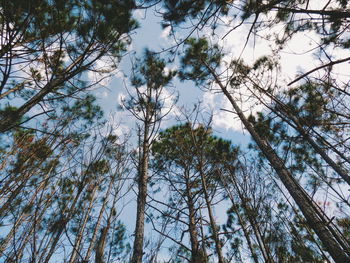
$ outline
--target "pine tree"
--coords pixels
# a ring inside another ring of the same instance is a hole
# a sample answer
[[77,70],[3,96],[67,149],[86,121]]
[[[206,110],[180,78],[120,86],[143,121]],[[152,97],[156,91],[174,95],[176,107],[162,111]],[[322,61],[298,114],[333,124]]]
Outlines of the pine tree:
[[133,70],[133,75],[131,79],[131,83],[134,89],[135,94],[130,92],[131,98],[124,100],[123,104],[141,124],[138,126],[139,140],[137,171],[137,184],[138,188],[137,201],[137,210],[135,231],[134,234],[135,236],[133,248],[133,255],[131,261],[132,263],[142,263],[144,236],[144,227],[145,213],[147,198],[148,169],[149,161],[150,147],[158,130],[162,119],[169,113],[171,109],[166,109],[164,105],[167,98],[164,94],[164,88],[170,84],[171,80],[176,73],[171,71],[167,72],[165,70],[166,65],[165,61],[157,57],[157,55],[146,49],[143,60],[138,60]]

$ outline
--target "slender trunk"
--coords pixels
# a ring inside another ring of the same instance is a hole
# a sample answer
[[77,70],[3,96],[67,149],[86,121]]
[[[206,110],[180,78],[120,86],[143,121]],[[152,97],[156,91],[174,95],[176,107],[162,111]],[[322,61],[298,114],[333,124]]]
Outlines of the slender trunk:
[[81,192],[82,194],[83,188],[79,189],[78,189],[77,195],[75,197],[71,205],[68,209],[68,210],[62,212],[59,222],[56,222],[58,226],[56,227],[58,228],[53,236],[52,244],[44,262],[48,263],[54,252],[56,248],[56,246],[62,234],[66,227],[66,226],[72,217],[72,213],[75,208],[77,202],[78,202]]
[[[331,261],[327,258],[330,257],[326,255],[324,251],[321,247],[319,243],[319,241],[314,238],[314,234],[308,225],[305,225],[304,227],[308,234],[312,239],[312,240],[317,247],[320,253],[324,259],[326,263],[331,263]],[[302,219],[302,218],[299,213],[299,212],[291,202],[284,192],[283,192],[278,183],[274,180],[275,184],[279,190],[280,190],[286,201],[289,204],[295,215],[299,220]]]
[[79,227],[80,231],[78,235],[76,237],[74,245],[72,248],[72,253],[70,258],[69,263],[74,263],[79,250],[86,226],[91,210],[92,210],[95,198],[95,196],[97,189],[97,188],[98,183],[94,188],[92,193],[90,194],[92,195],[91,198],[89,205],[89,206],[82,221],[81,227],[80,225]]
[[[247,231],[247,227],[245,222],[241,216],[239,212],[235,206],[235,203],[232,203],[233,206],[238,220],[239,225],[241,225],[247,244],[251,253],[253,259],[255,263],[259,263],[257,254],[256,253],[253,247],[252,241],[251,241],[249,232]],[[263,254],[263,252],[266,252],[261,249],[260,244],[259,247]],[[266,256],[263,255],[265,260],[266,263]]]
[[262,253],[265,262],[269,263],[273,263],[273,259],[272,257],[268,246],[264,240],[263,236],[262,236],[259,224],[256,220],[254,216],[252,216],[253,211],[249,204],[247,204],[245,200],[241,198],[241,204],[244,210],[250,224],[253,230],[255,236],[257,240],[258,245]]
[[148,121],[145,124],[144,134],[143,138],[142,147],[141,160],[138,177],[138,187],[137,206],[137,210],[135,231],[134,235],[135,235],[132,258],[131,263],[141,263],[143,254],[144,232],[144,225],[145,211],[147,192],[148,169],[149,149],[148,137],[149,135],[149,126]]
[[[45,256],[52,239],[53,239],[52,230],[49,226],[48,229],[47,227],[45,233],[42,237],[39,246],[38,244],[37,254],[41,251],[40,255],[37,261],[38,262],[43,262]],[[51,192],[49,196],[46,201],[46,205],[45,208],[43,208],[40,216],[42,217],[46,212],[47,207],[48,207],[54,203],[56,201],[52,199],[55,197],[56,193],[59,189],[59,181],[56,181],[56,183],[51,191]],[[48,240],[47,241],[47,242],[44,241]]]
[[[8,234],[7,234],[5,239],[1,242],[0,247],[0,254],[2,254],[6,248],[12,237],[18,228],[22,223],[25,219],[29,217],[29,215],[22,213],[17,219],[14,223],[13,226]],[[47,173],[43,181],[38,187],[35,192],[29,200],[29,201],[27,204],[27,206],[32,206],[39,192],[47,186],[48,173]]]
[[[12,191],[10,195],[6,200],[2,206],[0,208],[0,217],[1,217],[5,214],[6,214],[7,209],[8,209],[16,198],[28,184],[26,184],[32,176],[36,174],[36,172],[40,169],[38,168],[42,163],[43,165],[44,160],[40,162],[35,169],[27,173],[26,173],[22,176],[17,176],[20,178],[15,178],[16,181],[20,179],[22,180],[15,190]],[[52,169],[51,167],[50,172]],[[7,191],[10,192],[11,190]]]
[[186,202],[188,207],[189,215],[188,221],[189,223],[189,229],[191,248],[191,263],[201,263],[203,262],[202,258],[202,254],[200,250],[198,239],[198,233],[196,227],[196,222],[195,209],[193,201],[193,197],[191,192],[191,188],[189,180],[189,176],[187,174],[186,179],[186,190],[185,188]]
[[100,226],[104,211],[105,211],[107,204],[109,195],[112,188],[113,184],[114,181],[111,179],[107,190],[104,197],[104,201],[100,210],[99,215],[96,222],[91,240],[89,246],[89,247],[84,258],[85,263],[86,262],[89,262],[89,258],[90,258],[93,248],[94,247],[98,231],[98,230]]
[[4,261],[4,263],[22,262],[22,259],[21,261],[24,251],[25,247],[28,245],[28,242],[32,234],[34,227],[33,229],[30,225],[25,228],[21,235],[21,238],[15,241],[23,240],[18,244],[19,248],[15,248],[16,244],[13,245],[13,252],[8,255]]
[[144,224],[145,212],[147,193],[148,169],[149,156],[150,138],[150,134],[152,114],[151,112],[152,108],[150,101],[152,97],[152,91],[151,87],[147,87],[147,101],[145,110],[143,136],[142,145],[142,149],[138,172],[138,187],[137,206],[137,210],[135,230],[134,235],[135,235],[133,247],[133,253],[131,263],[141,263],[143,255],[144,231]]
[[255,129],[247,119],[240,108],[226,88],[221,82],[215,72],[204,62],[207,68],[214,77],[216,82],[220,87],[225,96],[227,97],[243,124],[250,134],[258,146],[278,175],[280,179],[302,212],[311,228],[312,228],[320,239],[327,250],[335,261],[341,263],[350,262],[350,250],[348,242],[341,235],[333,225],[333,224],[302,188],[285,166],[283,160],[280,159],[266,140],[262,139]]
[[[108,216],[106,226],[103,228],[102,228],[100,237],[97,243],[95,255],[95,263],[103,263],[105,262],[103,258],[108,232],[109,231],[111,227],[111,223],[115,218],[114,219],[115,213],[115,207],[117,200],[117,194],[115,194],[112,203],[113,205],[111,206],[109,215]],[[110,186],[112,186],[114,181],[114,180],[111,179]],[[111,191],[107,191],[108,193]],[[109,262],[109,257],[108,260]]]
[[104,263],[103,257],[105,244],[109,228],[109,226],[105,226],[107,227],[102,228],[100,237],[97,243],[95,255],[95,263]]
[[273,263],[273,258],[271,254],[270,250],[263,237],[260,229],[259,224],[256,220],[256,216],[253,216],[254,212],[253,209],[247,201],[247,198],[240,190],[236,180],[235,180],[233,176],[233,172],[231,170],[231,176],[232,182],[235,188],[239,198],[241,201],[241,205],[244,210],[245,213],[252,228],[257,241],[258,245],[263,256],[265,262],[269,263]]
[[[112,202],[112,206],[111,206],[109,215],[107,221],[107,225],[106,227],[108,231],[111,227],[111,223],[114,222],[114,227],[112,227],[112,231],[111,236],[112,236],[111,241],[112,244],[115,238],[114,231],[116,231],[116,226],[115,228],[116,222],[116,217],[115,219],[117,212],[116,214],[115,207],[118,199],[118,195],[116,194],[115,194]],[[113,246],[110,246],[108,251],[107,262],[110,262],[110,259],[112,254],[112,250]]]
[[[6,183],[5,183],[0,191],[1,195],[0,200],[5,199],[5,195],[9,194],[8,198],[4,202],[0,209],[0,218],[4,214],[6,214],[6,211],[11,204],[15,199],[21,192],[23,188],[27,186],[26,184],[32,176],[40,172],[40,167],[46,160],[43,159],[39,162],[33,167],[29,171],[21,169],[20,170],[19,174],[12,172],[13,176],[9,177]],[[22,168],[29,165],[28,163],[35,158],[35,153],[31,152],[29,156],[21,163]],[[49,172],[51,172],[54,167],[51,167],[48,173],[46,173],[44,181],[45,181],[47,177]],[[47,145],[51,148],[54,144],[54,140]],[[48,141],[47,138],[41,142],[45,143]],[[18,187],[13,190],[10,188]],[[25,152],[28,153],[28,149],[26,149]],[[60,154],[62,154],[62,150]],[[24,143],[26,142],[21,142]]]
[[221,263],[225,263],[225,260],[222,252],[222,248],[218,233],[218,231],[214,216],[212,210],[210,198],[207,190],[207,186],[205,176],[202,170],[202,164],[200,164],[200,174],[202,186],[202,189],[204,193],[204,196],[208,212],[212,234],[215,244],[216,251],[218,256],[218,262]]
[[[253,247],[250,237],[250,235],[247,230],[247,226],[245,221],[244,220],[241,216],[238,209],[237,210],[236,203],[232,195],[232,194],[223,178],[221,178],[221,180],[224,184],[225,189],[231,201],[234,211],[237,216],[239,225],[241,226],[246,240],[249,248],[251,252],[254,262],[257,263],[259,262],[258,257]],[[259,248],[263,256],[265,262],[268,262],[269,257],[270,257],[265,248],[260,243],[255,231],[254,232],[254,228],[253,231],[257,239],[258,245]],[[250,221],[250,225],[253,227],[254,223],[253,225]],[[239,195],[239,199],[242,200],[242,199]],[[235,181],[233,177],[232,179],[234,181]]]
[[196,148],[197,154],[200,156],[198,166],[199,164],[199,172],[201,180],[202,188],[207,209],[209,217],[211,230],[215,245],[217,256],[218,254],[218,262],[221,263],[225,263],[225,260],[222,252],[222,248],[218,233],[218,229],[216,224],[211,205],[211,202],[207,187],[206,176],[203,171],[204,167],[204,163],[203,158],[204,158],[204,154],[202,150],[199,146],[197,142],[196,138],[193,133],[191,133],[192,141]]
[[208,263],[208,256],[206,250],[206,244],[205,240],[206,240],[205,236],[204,227],[203,216],[201,212],[201,210],[199,210],[200,216],[200,229],[202,241],[201,244],[202,242],[202,248],[204,259],[203,258],[203,263]]
[[66,68],[64,72],[57,77],[53,77],[53,79],[49,80],[43,88],[31,98],[16,110],[9,115],[1,119],[0,120],[0,133],[10,130],[18,125],[18,121],[47,95],[66,81],[70,79],[84,71],[103,55],[105,51],[104,49],[101,53],[92,60],[85,65],[81,65],[84,60],[88,55],[88,51],[92,48],[91,43],[87,48],[83,54],[82,54]]
[[[36,218],[32,218],[32,220],[28,222],[28,227],[26,227],[25,235],[21,243],[22,243],[20,247],[17,252],[17,256],[13,255],[9,256],[9,262],[14,262],[10,260],[14,258],[16,257],[19,260],[15,262],[21,262],[21,258],[22,258],[25,247],[29,244],[30,244],[29,240],[30,238],[33,234],[35,230],[36,225],[41,222],[43,217],[46,212],[46,210],[49,206],[51,203],[51,199],[53,194],[51,194],[50,198],[47,200],[42,208],[40,213]],[[32,258],[30,262],[35,262]],[[37,249],[34,246],[33,250]],[[36,254],[36,251],[33,251],[34,254]]]
[[[281,111],[282,115],[274,109],[273,111],[281,117],[285,121],[298,131],[301,136],[309,143],[316,153],[320,155],[329,166],[350,186],[350,176],[348,175],[348,171],[346,171],[337,165],[329,156],[311,137],[305,129],[302,122],[287,108],[285,104],[273,96],[268,93],[263,89],[259,88],[260,92],[261,91],[274,101],[277,103],[278,107]],[[344,157],[341,153],[337,151],[337,153],[344,159],[348,162],[348,159]],[[289,121],[290,119],[294,124],[293,126]]]
[[295,123],[296,127],[297,130],[304,139],[310,144],[317,154],[319,154],[325,161],[330,167],[332,167],[335,172],[349,185],[350,185],[350,177],[348,174],[348,172],[342,169],[329,157],[327,153],[323,151],[323,150],[310,136],[305,130],[301,124],[298,119],[293,116],[289,115],[288,117]]

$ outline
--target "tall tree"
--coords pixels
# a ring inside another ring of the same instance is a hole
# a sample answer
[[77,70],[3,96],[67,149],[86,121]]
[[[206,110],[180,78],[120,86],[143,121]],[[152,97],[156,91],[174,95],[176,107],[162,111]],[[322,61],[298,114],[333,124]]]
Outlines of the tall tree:
[[267,140],[260,135],[249,121],[234,98],[229,86],[234,87],[235,83],[233,82],[227,84],[222,81],[218,73],[214,69],[219,65],[221,54],[218,49],[215,53],[215,47],[210,50],[207,41],[203,39],[196,40],[190,39],[184,56],[182,60],[183,71],[182,76],[193,80],[200,83],[204,83],[209,76],[217,84],[222,92],[227,98],[241,121],[250,134],[262,153],[269,161],[271,165],[275,170],[284,185],[299,207],[311,227],[316,233],[334,260],[338,262],[345,262],[350,259],[350,250],[349,241],[345,239],[343,235],[339,232],[337,228],[320,208],[305,191],[296,180],[285,165],[283,160],[275,152]]
[[170,71],[166,72],[166,62],[150,51],[146,50],[144,56],[144,60],[137,60],[136,64],[133,70],[133,75],[131,79],[131,83],[134,89],[130,92],[131,98],[124,101],[124,105],[141,124],[138,127],[139,142],[137,170],[137,186],[138,190],[137,197],[137,210],[135,231],[134,234],[135,236],[133,248],[132,263],[141,263],[143,254],[144,230],[145,211],[147,195],[148,171],[150,147],[157,133],[162,119],[171,111],[171,107],[167,109],[165,106],[166,100],[173,100],[167,96],[171,93],[165,94],[164,88],[169,85],[176,72]]
[[201,208],[200,200],[203,200],[204,206],[209,218],[210,239],[214,242],[215,247],[214,251],[217,256],[218,262],[225,262],[222,244],[219,234],[219,229],[214,216],[213,203],[217,196],[218,186],[218,175],[223,166],[222,161],[226,159],[225,155],[232,155],[232,159],[236,155],[236,151],[229,142],[213,136],[211,129],[201,125],[195,126],[196,124],[188,123],[173,127],[161,132],[159,137],[153,146],[154,160],[155,168],[159,169],[164,175],[164,180],[168,181],[171,190],[178,195],[177,201],[173,199],[177,195],[173,195],[172,202],[185,202],[188,213],[188,225],[191,244],[191,262],[201,262],[209,260],[204,258],[206,246],[202,237],[203,249],[199,241],[199,231],[202,227],[198,221],[202,221]]

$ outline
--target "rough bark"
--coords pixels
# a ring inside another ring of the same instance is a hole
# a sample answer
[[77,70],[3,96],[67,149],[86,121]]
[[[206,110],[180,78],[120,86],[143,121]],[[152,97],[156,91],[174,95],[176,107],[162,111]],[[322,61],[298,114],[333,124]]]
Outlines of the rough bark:
[[225,260],[222,252],[222,248],[218,233],[217,225],[216,224],[212,209],[211,204],[210,198],[208,193],[206,180],[201,166],[200,175],[202,184],[202,188],[208,212],[210,223],[211,229],[213,234],[213,238],[215,243],[215,246],[218,257],[218,262],[221,263],[225,263]]
[[193,197],[191,191],[191,187],[189,179],[189,175],[185,173],[186,183],[185,190],[185,194],[186,202],[188,207],[189,215],[188,221],[189,227],[189,231],[191,247],[191,263],[201,263],[203,262],[202,257],[203,256],[200,249],[198,238],[198,234],[196,226],[196,216],[195,207],[193,201]]
[[105,226],[107,227],[102,228],[100,237],[97,243],[95,255],[95,263],[102,263],[106,262],[103,260],[104,249],[107,236],[109,228],[109,227]]
[[140,160],[138,176],[138,187],[137,206],[137,210],[135,232],[135,236],[133,248],[132,263],[141,263],[143,254],[144,232],[144,228],[145,210],[147,194],[148,167],[149,155],[149,132],[150,126],[149,119],[151,114],[150,111],[151,110],[149,105],[147,105],[144,126],[141,157]]

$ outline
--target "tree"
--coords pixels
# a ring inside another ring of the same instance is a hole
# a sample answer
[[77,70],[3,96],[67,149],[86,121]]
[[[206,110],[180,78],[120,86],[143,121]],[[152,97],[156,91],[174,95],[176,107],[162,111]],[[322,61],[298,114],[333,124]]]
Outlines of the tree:
[[[209,50],[207,42],[203,39],[197,40],[190,39],[184,56],[182,60],[183,76],[188,78],[192,77],[195,81],[204,83],[208,77],[214,78],[212,79],[219,87],[222,92],[227,98],[241,121],[250,134],[262,153],[268,160],[278,175],[280,179],[301,210],[311,228],[314,230],[335,261],[340,262],[346,262],[349,258],[349,241],[345,239],[332,222],[310,197],[295,179],[285,165],[283,160],[277,155],[267,140],[261,136],[243,113],[229,89],[230,85],[234,87],[235,83],[230,82],[226,85],[221,81],[219,76],[214,70],[218,65],[220,61],[220,55],[218,51]],[[210,51],[216,55],[210,57]]]
[[224,228],[229,234],[228,240],[230,240],[233,252],[233,256],[245,259],[245,245],[249,250],[252,258],[255,262],[259,262],[260,257],[264,262],[288,262],[292,261],[309,262],[330,262],[322,250],[317,239],[307,226],[304,220],[295,206],[281,190],[280,192],[280,186],[277,182],[273,173],[265,163],[261,164],[259,159],[255,160],[249,155],[240,153],[240,158],[232,163],[228,160],[225,161],[225,167],[220,177],[220,181],[225,189],[225,193],[233,205],[228,211],[228,218],[227,223]]
[[134,70],[131,80],[132,85],[136,94],[131,96],[130,100],[124,100],[123,104],[141,124],[138,128],[139,144],[137,166],[137,184],[138,188],[137,201],[137,209],[134,244],[133,249],[133,254],[131,262],[136,263],[141,263],[143,254],[144,230],[144,221],[147,195],[148,169],[150,147],[158,131],[161,120],[171,111],[171,107],[167,109],[165,107],[165,101],[170,99],[164,93],[164,88],[170,84],[171,80],[176,73],[172,71],[166,72],[165,69],[166,66],[165,61],[157,57],[157,55],[146,49],[143,60],[138,60],[133,70]]
[[171,193],[171,202],[170,207],[175,205],[184,203],[186,211],[188,209],[188,215],[181,215],[182,208],[178,207],[171,213],[166,213],[172,215],[177,214],[182,217],[185,222],[188,216],[187,224],[190,237],[191,249],[191,262],[207,262],[208,258],[203,258],[203,256],[207,257],[205,250],[207,241],[202,237],[203,246],[199,244],[199,230],[204,226],[198,223],[203,221],[203,216],[201,216],[201,198],[204,202],[204,206],[209,218],[210,239],[215,243],[215,253],[217,254],[218,262],[226,262],[224,256],[222,246],[222,242],[219,235],[219,227],[217,226],[213,211],[213,202],[217,198],[218,186],[218,175],[223,165],[222,161],[228,158],[224,157],[231,154],[234,159],[236,152],[229,142],[213,136],[211,129],[204,126],[190,123],[172,127],[160,133],[159,137],[152,147],[152,151],[154,156],[154,168],[162,174],[162,180],[168,183]]
[[[81,76],[89,72],[106,72],[106,69],[97,67],[97,62],[102,60],[109,61],[112,70],[129,42],[128,33],[136,27],[136,23],[131,16],[131,11],[134,6],[133,1],[110,1],[108,5],[103,1],[48,1],[44,0],[38,1],[34,4],[30,1],[16,0],[14,1],[1,1],[1,32],[2,46],[0,54],[2,80],[0,86],[1,109],[0,114],[0,133],[8,131],[40,115],[44,115],[56,108],[56,103],[68,97],[79,98],[82,91],[97,83],[93,82],[81,81]],[[32,114],[31,109],[39,109],[39,114]]]
[[[104,241],[100,242],[99,253],[101,260],[107,253],[109,258],[116,258],[128,252],[125,240],[125,229],[122,223],[118,221],[118,215],[116,209],[129,168],[127,163],[130,157],[123,142],[117,143],[117,137],[111,135],[98,140],[103,126],[93,128],[91,125],[97,125],[99,116],[98,111],[94,113],[91,106],[87,112],[81,107],[80,118],[75,116],[77,112],[74,108],[65,110],[65,114],[55,121],[57,126],[49,125],[52,129],[47,129],[44,136],[39,132],[18,129],[14,134],[14,145],[6,151],[8,162],[3,165],[0,170],[2,185],[0,198],[2,202],[1,211],[1,220],[7,226],[1,225],[0,253],[3,260],[14,261],[30,260],[34,262],[50,262],[59,252],[63,245],[68,254],[67,262],[82,259],[88,245],[94,248],[96,244],[96,239],[89,240],[93,228],[97,234],[103,225],[104,229]],[[91,122],[87,130],[90,135],[73,128],[78,122],[84,128],[84,122]],[[95,220],[96,210],[102,205],[99,220]],[[107,222],[103,221],[102,216],[107,214]],[[59,130],[60,136],[56,135]]]

